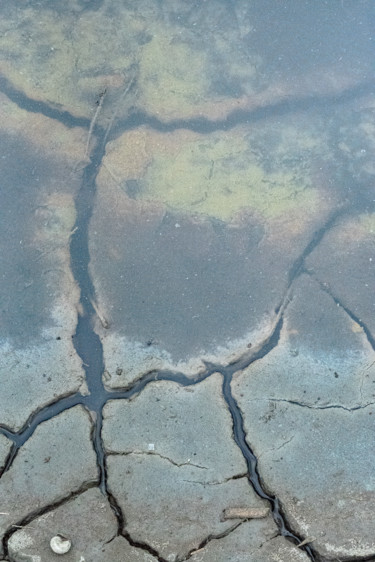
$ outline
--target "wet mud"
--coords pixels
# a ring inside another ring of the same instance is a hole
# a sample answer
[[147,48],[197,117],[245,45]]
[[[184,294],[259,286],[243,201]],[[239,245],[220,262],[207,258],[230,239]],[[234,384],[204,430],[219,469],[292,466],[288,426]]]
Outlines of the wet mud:
[[[245,528],[261,539],[260,561],[278,554],[281,560],[328,562],[338,559],[354,562],[375,560],[373,541],[366,526],[355,526],[359,500],[365,521],[370,520],[374,505],[372,475],[365,491],[362,480],[375,469],[368,453],[368,437],[372,430],[374,366],[373,305],[374,206],[362,181],[359,198],[342,189],[336,165],[323,178],[309,167],[308,175],[320,197],[311,206],[310,222],[295,221],[293,211],[286,221],[276,222],[264,209],[240,213],[227,222],[211,214],[187,213],[164,201],[144,199],[143,176],[111,182],[101,179],[111,142],[141,126],[165,135],[183,128],[199,134],[226,131],[245,121],[249,125],[314,108],[329,100],[333,108],[367,96],[374,84],[362,83],[344,91],[339,99],[327,92],[240,111],[230,111],[223,119],[190,118],[165,120],[139,111],[118,119],[110,131],[100,119],[76,116],[40,101],[28,108],[61,123],[87,127],[82,153],[71,169],[72,184],[65,182],[64,210],[74,201],[74,211],[60,228],[62,267],[49,274],[45,246],[20,244],[24,240],[35,241],[38,222],[51,231],[58,216],[42,203],[52,193],[41,193],[40,185],[59,185],[49,170],[60,167],[4,133],[0,138],[4,159],[4,204],[0,210],[3,263],[0,336],[9,339],[12,346],[35,344],[40,337],[58,342],[69,339],[68,353],[78,357],[75,380],[43,396],[40,407],[30,403],[16,419],[0,419],[0,434],[2,558],[10,562],[21,560],[24,551],[49,559],[43,541],[64,528],[73,536],[72,520],[83,517],[88,522],[74,546],[96,559],[117,560],[120,552],[124,560],[168,561],[228,559],[236,536],[246,557]],[[336,499],[338,508],[329,515],[335,523],[327,539],[313,509],[306,515],[300,502],[322,502],[334,477],[324,464],[352,454],[346,446],[335,449],[334,435],[324,431],[328,424],[356,442],[355,455],[364,459],[356,469],[358,483],[343,467],[341,477],[354,492]],[[74,312],[58,321],[49,314],[65,267],[71,272],[70,285],[65,286],[62,308],[67,307],[69,287],[74,298]],[[264,521],[244,517],[234,521],[217,518],[232,502],[236,508],[269,507],[271,515]],[[357,547],[335,532],[345,524],[364,543]],[[142,527],[138,517],[142,510],[159,524]],[[316,499],[308,484],[312,469],[316,476]],[[171,492],[182,510],[169,513]],[[363,429],[360,440],[352,421],[356,414]],[[290,463],[303,473],[296,486]],[[194,523],[179,536],[186,517]],[[103,6],[98,1],[89,7],[93,13]],[[331,455],[320,456],[323,441]],[[17,217],[17,225],[8,220],[7,212]],[[175,542],[167,535],[174,524]],[[305,419],[294,412],[308,409]],[[21,97],[20,107],[27,107],[27,97]],[[305,422],[310,432],[298,434]],[[129,362],[135,364],[134,372],[127,372]],[[184,14],[185,24],[193,16]]]

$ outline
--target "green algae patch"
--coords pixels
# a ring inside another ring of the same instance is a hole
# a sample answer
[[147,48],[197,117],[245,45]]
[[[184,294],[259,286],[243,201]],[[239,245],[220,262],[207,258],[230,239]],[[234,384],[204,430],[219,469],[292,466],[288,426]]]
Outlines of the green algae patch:
[[[204,215],[229,222],[238,212],[249,211],[271,220],[302,209],[313,213],[318,206],[319,192],[311,186],[305,170],[295,167],[281,166],[278,171],[266,171],[261,162],[253,153],[249,138],[241,131],[204,136],[186,131],[180,131],[166,135],[144,129],[124,135],[121,139],[110,144],[103,165],[121,186],[122,190],[132,198],[160,202],[172,211]],[[138,187],[130,193],[129,182],[134,182]]]
[[1,57],[0,70],[14,86],[22,91],[29,97],[68,111],[75,115],[91,118],[95,109],[95,101],[98,95],[106,87],[108,91],[107,102],[108,109],[116,103],[126,88],[131,75],[131,66],[136,59],[135,52],[139,46],[143,29],[139,19],[131,16],[125,8],[113,6],[94,11],[82,12],[72,0],[69,7],[61,13],[54,9],[34,7],[9,8],[8,18],[4,13],[0,27],[0,51]]
[[154,25],[152,39],[143,47],[139,60],[139,73],[138,78],[139,96],[136,104],[148,113],[157,115],[161,120],[186,119],[204,116],[210,119],[222,119],[231,111],[238,108],[238,104],[244,104],[243,95],[254,94],[256,79],[256,64],[250,56],[246,61],[239,60],[233,52],[233,43],[238,44],[238,36],[219,41],[214,35],[210,43],[202,44],[200,37],[165,26]]
[[139,83],[141,94],[141,104],[151,113],[160,113],[176,117],[188,115],[195,112],[195,106],[208,96],[209,82],[207,75],[207,58],[205,54],[193,49],[185,43],[160,35],[154,35],[151,41],[144,46],[140,63]]
[[315,192],[306,186],[302,178],[295,175],[292,171],[267,174],[257,162],[250,158],[248,147],[241,141],[237,142],[233,139],[214,139],[201,142],[189,143],[183,147],[177,157],[171,159],[164,156],[156,157],[146,174],[147,195],[154,196],[171,208],[193,213],[198,212],[226,221],[230,220],[239,211],[247,209],[258,212],[266,218],[274,218],[300,206],[315,204]]
[[[220,2],[214,3],[217,14],[198,7],[194,8],[196,23],[172,13],[176,6],[160,6],[154,2],[145,0],[132,4],[104,0],[96,10],[76,0],[68,0],[63,11],[57,2],[35,6],[22,2],[20,6],[10,5],[3,11],[0,23],[0,71],[14,87],[30,98],[90,119],[95,115],[97,98],[105,89],[107,98],[97,121],[106,127],[110,121],[126,116],[132,108],[152,114],[165,121],[204,116],[213,119],[222,118],[247,100],[256,90],[259,57],[248,52],[245,39],[235,25],[228,27],[226,18],[235,16],[224,12]],[[183,9],[182,1],[177,7]],[[250,33],[250,23],[246,29]]]

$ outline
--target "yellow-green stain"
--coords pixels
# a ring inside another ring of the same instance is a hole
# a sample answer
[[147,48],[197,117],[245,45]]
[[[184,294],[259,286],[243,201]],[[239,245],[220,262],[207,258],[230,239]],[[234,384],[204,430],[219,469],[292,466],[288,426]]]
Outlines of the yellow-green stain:
[[139,65],[139,84],[141,96],[144,106],[150,111],[159,111],[163,113],[183,116],[194,108],[196,104],[202,102],[208,94],[209,82],[207,78],[207,59],[206,55],[191,48],[187,43],[165,36],[165,30],[160,30],[158,34],[154,36],[150,42],[143,47]]
[[247,142],[243,139],[232,137],[220,138],[190,142],[183,145],[177,154],[172,156],[156,154],[146,173],[144,197],[160,200],[170,208],[190,213],[201,213],[227,221],[231,219],[237,212],[247,209],[255,211],[270,219],[275,218],[299,207],[313,211],[317,203],[318,194],[309,184],[305,176],[296,169],[281,170],[276,173],[267,173],[253,156]]

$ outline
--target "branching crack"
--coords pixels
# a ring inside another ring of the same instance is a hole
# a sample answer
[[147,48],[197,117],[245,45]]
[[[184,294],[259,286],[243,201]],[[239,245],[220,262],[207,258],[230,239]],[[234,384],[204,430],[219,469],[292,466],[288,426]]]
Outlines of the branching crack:
[[175,466],[179,467],[186,466],[190,466],[201,469],[209,470],[209,467],[204,466],[196,464],[190,462],[190,458],[187,462],[179,463],[175,462],[175,461],[167,456],[162,455],[154,451],[113,451],[109,450],[105,452],[108,455],[132,456],[130,455],[138,456],[147,455],[152,456],[156,456],[160,458],[169,462]]
[[208,535],[199,545],[199,546],[193,549],[183,558],[179,559],[179,562],[183,562],[189,559],[193,555],[202,550],[213,540],[219,540],[226,537],[234,531],[246,521],[241,521],[236,523],[224,531],[215,535],[213,534]]
[[375,338],[369,328],[364,321],[360,318],[351,310],[338,299],[338,297],[333,294],[333,291],[314,274],[310,271],[305,271],[320,287],[334,302],[338,306],[347,314],[352,321],[359,325],[362,329],[364,333],[371,348],[375,351]]
[[13,444],[3,469],[0,474],[0,478],[6,472],[10,469],[17,455],[19,450],[24,444],[33,434],[36,429],[40,424],[77,405],[83,403],[84,397],[78,393],[73,393],[59,398],[56,400],[48,404],[43,406],[31,414],[24,426],[17,432],[3,432],[4,435],[13,441]]
[[[118,391],[108,391],[102,386],[101,375],[102,347],[97,353],[97,359],[90,357],[97,368],[94,378],[92,365],[86,372],[86,379],[91,395],[87,397],[77,394],[61,397],[32,414],[22,429],[14,433],[3,426],[0,431],[14,442],[4,470],[9,469],[17,453],[39,424],[78,404],[83,405],[98,415],[92,435],[101,474],[100,487],[107,497],[118,521],[118,532],[133,546],[148,552],[162,562],[167,562],[155,549],[143,542],[134,540],[124,528],[125,518],[116,500],[107,487],[105,458],[101,438],[101,409],[108,399],[125,398],[129,400],[155,380],[170,380],[185,386],[198,384],[217,371],[224,375],[223,394],[232,417],[234,439],[248,464],[248,477],[258,495],[271,503],[273,516],[282,536],[288,537],[295,543],[301,540],[290,530],[277,498],[269,495],[263,489],[257,470],[257,460],[248,443],[241,412],[231,393],[230,383],[233,373],[264,357],[278,344],[284,313],[289,301],[290,287],[302,272],[306,258],[318,245],[326,233],[346,210],[342,207],[331,215],[323,226],[313,234],[312,238],[290,269],[285,295],[276,313],[275,321],[268,337],[233,363],[225,366],[206,363],[206,370],[192,378],[181,373],[165,372],[152,372],[137,380],[125,389]],[[105,149],[104,145],[113,122],[113,118],[106,133],[96,122],[104,97],[101,93],[100,104],[91,122],[84,118],[77,118],[68,113],[33,100],[11,86],[10,82],[1,76],[0,85],[5,94],[20,107],[45,115],[63,124],[87,127],[89,131],[85,152],[87,157],[92,135],[98,133],[102,135],[102,146],[92,153],[92,162],[84,168],[82,188],[75,201],[77,210],[77,230],[71,240],[70,250],[73,275],[81,291],[81,303],[84,310],[81,333],[76,339],[77,345],[76,350],[85,365],[86,354],[92,355],[94,331],[90,323],[93,313],[87,303],[93,302],[94,289],[89,270],[88,226],[91,218],[96,188],[96,175],[101,165]],[[293,102],[281,100],[254,110],[233,112],[221,121],[211,121],[204,118],[188,120],[175,120],[167,124],[150,115],[139,113],[119,121],[116,134],[119,135],[132,128],[135,121],[139,126],[146,125],[152,130],[168,132],[183,128],[206,134],[212,131],[228,130],[246,121],[250,123],[298,109],[302,109],[316,103],[326,108],[328,103],[336,104],[337,95],[295,98]],[[19,526],[25,526],[37,517],[62,505],[91,487],[98,486],[98,482],[90,482],[68,496],[31,514],[19,521]],[[154,452],[107,452],[111,455],[156,455],[178,467],[189,466],[209,470],[206,466],[197,465],[190,462],[177,463],[168,457]],[[244,522],[240,521],[222,533],[209,536],[182,560],[186,560],[203,548],[211,541],[226,537]],[[275,400],[313,409],[330,409],[339,408],[350,411],[366,408],[374,403],[348,408],[341,405],[314,406],[295,401]],[[375,341],[369,329],[347,308],[340,303],[329,291],[322,287],[363,329],[371,346],[375,351]],[[360,84],[342,94],[341,99],[348,100],[367,91],[372,92],[374,86],[371,82],[367,84]],[[8,540],[17,528],[12,527],[7,530],[3,540],[5,553],[8,557]],[[247,474],[240,474],[223,481],[206,483],[216,485],[235,478],[243,478]],[[305,551],[312,561],[316,557],[310,547],[304,546]],[[85,347],[86,341],[91,338],[91,344]],[[285,446],[292,438],[279,447]]]
[[167,560],[160,555],[158,551],[145,542],[143,541],[138,541],[132,538],[129,532],[128,532],[124,529],[121,534],[128,542],[132,547],[148,552],[153,556],[160,562],[168,562],[168,560]]
[[[295,544],[300,544],[302,540],[290,527],[278,498],[267,493],[261,481],[258,470],[258,462],[248,442],[241,410],[232,394],[231,387],[231,377],[227,373],[223,373],[223,396],[226,402],[233,421],[233,435],[236,443],[240,449],[248,467],[248,477],[256,494],[270,503],[273,518],[279,530],[280,534],[290,540]],[[301,547],[312,561],[317,561],[316,555],[310,546],[307,544]]]

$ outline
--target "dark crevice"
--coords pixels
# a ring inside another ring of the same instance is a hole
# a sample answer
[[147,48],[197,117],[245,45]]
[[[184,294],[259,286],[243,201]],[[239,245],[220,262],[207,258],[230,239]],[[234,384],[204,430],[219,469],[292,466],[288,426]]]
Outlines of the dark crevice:
[[84,399],[84,404],[92,414],[94,427],[92,435],[93,444],[96,455],[100,478],[100,489],[106,496],[105,477],[105,464],[104,453],[101,435],[102,423],[102,409],[106,399],[106,392],[103,385],[102,378],[104,369],[102,341],[92,328],[96,313],[92,303],[96,301],[95,293],[89,269],[90,258],[89,245],[89,223],[92,215],[96,191],[96,177],[99,170],[101,161],[104,155],[104,149],[99,142],[97,148],[93,151],[90,163],[84,168],[82,184],[75,201],[76,213],[76,221],[70,243],[71,268],[74,277],[80,289],[80,298],[81,312],[78,317],[77,327],[73,339],[73,344],[78,355],[81,359],[86,378],[86,382],[89,393]]
[[[37,425],[49,419],[48,413],[53,409],[57,407],[58,411],[55,415],[75,405],[81,403],[84,396],[78,392],[73,393],[68,393],[65,395],[61,395],[57,398],[34,411],[29,417],[21,428],[21,429],[17,431],[4,426],[0,427],[0,433],[1,433],[10,439],[16,442],[17,439],[29,432],[33,433]],[[25,439],[25,441],[29,438],[29,434]]]
[[102,487],[102,491],[106,496],[117,521],[117,536],[122,536],[132,546],[148,552],[161,562],[168,562],[159,555],[155,549],[143,542],[133,540],[130,534],[125,530],[126,522],[123,512],[115,497],[111,492],[107,484],[107,465],[106,456],[103,454],[103,470],[101,482]]
[[[95,131],[102,140],[106,139],[112,140],[127,131],[142,126],[147,126],[154,130],[167,133],[180,129],[186,129],[203,134],[218,131],[229,130],[239,125],[248,124],[275,117],[279,117],[300,111],[319,110],[327,113],[330,109],[373,93],[375,81],[372,80],[355,85],[339,93],[316,95],[284,96],[282,100],[248,110],[236,110],[230,113],[224,120],[210,120],[203,117],[192,119],[179,119],[163,122],[156,117],[140,111],[134,111],[127,118],[119,119],[110,136],[99,126],[95,125]],[[45,102],[34,100],[13,86],[4,75],[0,75],[0,90],[19,107],[31,112],[40,114],[60,122],[69,127],[81,126],[88,129],[90,125],[90,119],[83,117],[77,117],[58,106],[54,106]]]
[[375,339],[370,330],[363,320],[361,319],[337,298],[332,295],[332,292],[331,295],[336,304],[342,308],[354,322],[360,326],[365,334],[368,341],[373,350],[375,351]]
[[200,544],[189,552],[187,556],[181,558],[179,562],[183,562],[189,559],[197,552],[201,550],[207,546],[211,541],[215,540],[219,540],[226,537],[233,532],[246,521],[241,521],[236,523],[226,530],[219,534],[215,535],[210,535],[203,540]]
[[292,284],[301,274],[304,270],[304,264],[306,259],[318,246],[326,234],[334,225],[339,218],[348,213],[348,206],[343,205],[343,206],[335,210],[329,217],[325,224],[314,233],[311,239],[299,257],[295,261],[288,273],[288,289]]
[[105,463],[104,450],[101,436],[102,424],[102,409],[100,409],[100,412],[92,411],[93,421],[93,425],[91,437],[97,461],[97,465],[99,470],[99,476],[100,478],[99,487],[102,493],[106,496],[105,473]]
[[[233,436],[245,459],[248,469],[248,478],[254,490],[262,499],[266,500],[270,503],[272,515],[281,535],[290,540],[296,545],[300,544],[304,539],[293,532],[288,523],[279,500],[276,496],[272,496],[266,492],[259,476],[257,465],[257,459],[247,441],[243,418],[239,407],[232,394],[231,387],[232,374],[229,374],[223,371],[223,395],[233,420]],[[304,550],[311,560],[315,561],[319,560],[309,545],[303,545],[300,550]]]
[[16,89],[4,75],[0,75],[0,91],[5,94],[8,98],[20,108],[33,113],[37,113],[60,122],[69,127],[74,127],[78,126],[88,128],[90,123],[89,119],[82,117],[76,117],[67,111],[65,111],[58,107],[54,107],[45,102],[34,100],[26,95],[20,90]]
[[19,448],[14,442],[5,460],[4,465],[0,471],[0,479],[4,473],[7,472],[13,463],[14,460],[18,452]]
[[267,105],[247,110],[236,110],[230,113],[224,120],[212,120],[202,117],[185,120],[179,119],[163,122],[154,116],[141,112],[135,112],[125,119],[120,119],[114,129],[110,139],[116,138],[126,131],[134,129],[140,126],[146,126],[154,130],[164,133],[172,132],[179,129],[186,129],[203,134],[211,133],[217,131],[225,131],[230,130],[239,125],[256,123],[263,120],[283,116],[300,111],[319,110],[326,112],[331,108],[373,93],[375,83],[371,80],[352,87],[338,94],[312,95],[284,98],[280,101],[276,101]]
[[[243,420],[238,406],[231,393],[230,384],[233,373],[266,356],[278,343],[283,323],[283,314],[288,303],[288,290],[278,310],[279,317],[271,333],[260,346],[226,367],[219,364],[205,363],[206,370],[191,379],[182,373],[166,371],[148,373],[124,390],[108,391],[103,387],[102,376],[104,369],[102,344],[100,339],[93,329],[93,321],[96,313],[92,305],[95,293],[89,271],[88,227],[92,212],[95,195],[95,180],[104,149],[99,147],[96,151],[95,165],[91,162],[84,171],[84,182],[76,201],[77,215],[76,228],[71,240],[71,257],[73,274],[81,289],[80,303],[83,311],[79,316],[76,332],[73,338],[75,348],[82,361],[90,394],[88,396],[76,395],[69,397],[69,403],[62,399],[38,412],[20,433],[23,443],[28,439],[39,423],[76,404],[82,404],[92,412],[94,427],[92,434],[100,475],[100,489],[106,495],[118,522],[119,531],[131,545],[148,551],[159,560],[163,561],[159,554],[146,543],[134,541],[124,529],[124,517],[113,495],[108,491],[105,454],[101,437],[102,419],[102,408],[108,399],[129,399],[138,394],[150,383],[156,381],[171,381],[186,386],[198,384],[217,371],[224,376],[223,393],[233,420],[234,439],[240,448],[248,465],[248,478],[257,494],[271,504],[273,517],[281,535],[297,544],[303,540],[290,530],[277,497],[268,494],[262,486],[257,469],[257,460],[246,440]],[[305,258],[318,244],[326,231],[337,218],[338,212],[315,235],[293,267],[293,275],[289,274],[289,285],[300,274]],[[303,548],[312,560],[318,560],[309,546],[305,544]],[[15,445],[11,456],[13,460],[20,445]]]
[[188,386],[198,384],[213,374],[216,367],[208,365],[206,369],[195,376],[189,376],[181,372],[165,370],[157,371],[151,371],[135,381],[130,383],[124,388],[107,391],[107,400],[112,399],[130,399],[141,393],[148,384],[159,381],[168,381],[175,382],[183,386]]
[[168,560],[162,557],[156,550],[146,543],[142,541],[137,541],[133,539],[129,533],[125,530],[123,530],[121,534],[127,540],[130,545],[136,548],[140,549],[149,553],[153,556],[160,562],[168,562]]
[[[101,435],[103,406],[109,399],[130,399],[141,392],[149,383],[156,381],[172,381],[183,386],[196,385],[217,371],[223,375],[223,394],[232,418],[234,439],[247,463],[249,480],[257,494],[270,503],[273,517],[281,535],[297,545],[303,541],[290,527],[278,498],[267,493],[258,473],[257,460],[247,440],[241,411],[231,392],[231,381],[234,373],[263,358],[278,344],[283,323],[283,313],[287,304],[288,291],[292,284],[304,270],[305,259],[318,245],[326,233],[348,209],[343,207],[335,211],[324,225],[316,231],[302,253],[289,271],[286,295],[276,312],[278,317],[269,337],[257,349],[245,354],[239,359],[225,367],[219,364],[205,362],[205,370],[194,377],[189,377],[182,373],[169,371],[150,372],[123,389],[110,391],[105,389],[102,379],[104,368],[102,342],[93,327],[96,313],[92,303],[97,301],[89,269],[90,258],[88,236],[88,231],[96,194],[96,177],[105,153],[105,131],[96,124],[93,132],[99,141],[96,149],[92,152],[90,163],[84,168],[81,188],[75,200],[77,217],[70,244],[71,264],[73,275],[80,289],[81,310],[73,340],[74,346],[84,368],[89,395],[85,396],[79,393],[63,397],[33,413],[19,433],[3,427],[0,431],[14,442],[2,472],[9,469],[20,448],[33,433],[39,424],[79,404],[90,410],[93,420],[92,438],[100,473],[99,484],[101,490],[107,497],[118,523],[118,532],[133,546],[148,552],[162,562],[167,562],[158,552],[144,542],[135,541],[125,529],[125,518],[116,500],[107,488],[107,474],[105,454]],[[206,119],[177,120],[167,123],[142,113],[134,113],[124,120],[119,120],[111,135],[112,139],[129,130],[144,125],[161,132],[169,132],[182,128],[204,133],[231,129],[240,124],[249,124],[262,120],[303,110],[317,109],[348,102],[373,91],[373,82],[353,87],[340,95],[310,96],[278,102],[272,105],[247,111],[235,111],[222,121],[210,121]],[[0,89],[21,108],[42,114],[58,121],[69,127],[78,126],[89,128],[89,119],[79,118],[41,102],[34,101],[15,89],[4,77],[0,77]],[[68,497],[26,517],[18,524],[26,525],[34,518],[55,508],[97,484],[91,483]],[[343,308],[364,330],[374,350],[375,342],[370,332],[357,317],[341,304]],[[324,561],[308,544],[301,547],[312,561]],[[5,554],[8,555],[7,544],[11,535],[16,531],[12,528],[5,535],[3,541]],[[370,561],[375,557],[368,557],[345,560]],[[208,537],[198,548],[202,548],[214,537]]]
[[114,512],[117,522],[118,529],[117,530],[117,536],[121,536],[122,532],[125,522],[124,517],[121,509],[116,499],[111,493],[108,489],[107,490],[106,494],[110,505],[113,512]]
[[[258,349],[252,355],[243,357],[237,361],[232,363],[226,368],[226,372],[228,375],[232,375],[236,372],[247,368],[253,363],[262,359],[268,354],[278,345],[283,324],[283,314],[280,314],[278,320],[269,336]],[[221,366],[218,366],[219,371]]]
[[0,434],[3,435],[13,442],[15,442],[15,441],[17,437],[17,432],[11,429],[11,428],[4,424],[0,424]]
[[10,526],[4,535],[2,541],[5,558],[9,558],[8,546],[8,542],[11,536],[21,528],[26,526],[32,522],[35,519],[45,514],[55,510],[61,506],[71,501],[88,490],[98,486],[98,481],[91,481],[82,484],[77,490],[70,492],[67,496],[36,510],[31,512],[25,517]]
[[355,313],[333,294],[333,291],[319,279],[318,280],[317,276],[309,271],[305,271],[306,274],[310,276],[313,280],[317,282],[321,290],[328,294],[335,304],[343,310],[344,310],[351,320],[361,327],[372,349],[375,351],[375,339],[371,331],[363,320],[356,315]]
[[[125,519],[122,510],[115,497],[111,492],[108,486],[107,456],[104,450],[103,444],[100,434],[100,441],[101,449],[100,454],[101,458],[97,461],[102,463],[101,469],[102,471],[100,475],[100,488],[102,492],[107,498],[110,506],[114,514],[117,521],[117,535],[119,536],[122,534],[125,523]],[[99,430],[99,424],[96,429]]]
[[24,444],[33,434],[37,427],[42,423],[79,404],[83,404],[85,398],[79,393],[75,393],[61,398],[61,397],[51,403],[44,406],[32,414],[28,419],[24,425],[17,433],[10,430],[3,430],[0,432],[13,441],[13,445],[2,470],[0,473],[0,477],[7,471],[9,470],[19,450]]

